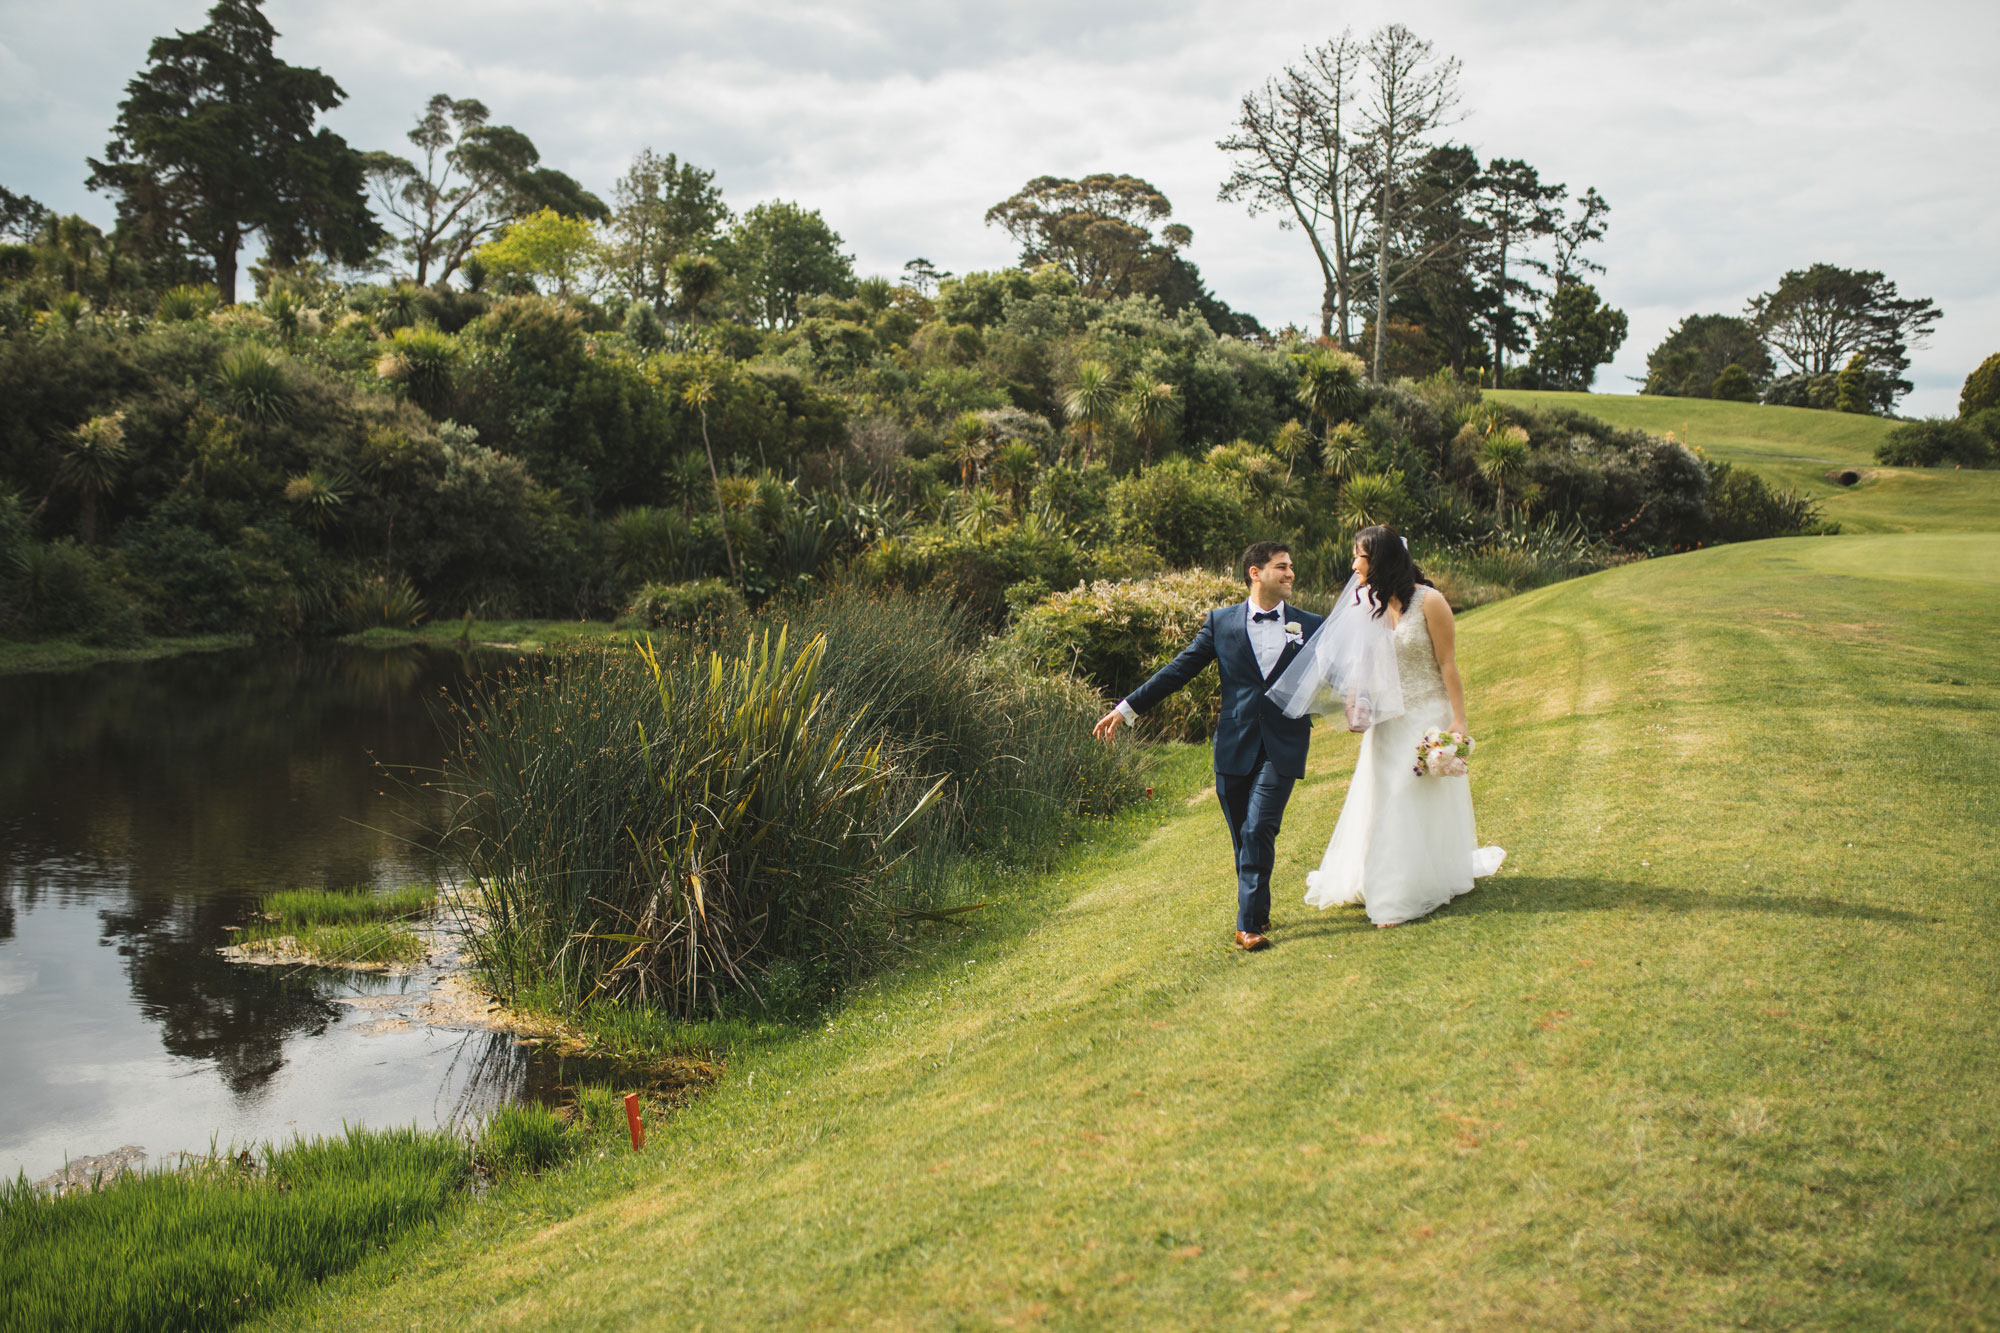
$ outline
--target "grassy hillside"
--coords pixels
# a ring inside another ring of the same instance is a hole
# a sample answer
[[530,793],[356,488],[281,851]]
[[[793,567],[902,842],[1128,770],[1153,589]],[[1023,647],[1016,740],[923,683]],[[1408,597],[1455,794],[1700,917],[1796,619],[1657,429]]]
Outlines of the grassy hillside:
[[474,1207],[432,1247],[393,1254],[285,1326],[900,1327],[1993,1326],[2000,1321],[2000,1139],[1989,1097],[2000,1054],[2000,967],[1990,869],[2000,851],[1999,536],[1882,536],[1768,542],[1651,561],[1517,597],[1466,617],[1460,647],[1482,746],[1476,790],[1483,836],[1510,848],[1507,871],[1429,921],[1379,933],[1353,908],[1320,915],[1298,903],[1302,877],[1331,829],[1354,753],[1346,733],[1323,733],[1287,820],[1272,952],[1231,952],[1228,851],[1197,749],[1172,756],[1155,803],[980,927],[858,995],[815,1033],[736,1061],[722,1085],[654,1135],[643,1158],[618,1156]]
[[[1702,448],[1713,457],[1751,467],[1774,482],[1822,499],[1827,518],[1839,521],[1845,532],[1950,531],[2000,531],[2000,471],[1963,472],[1946,469],[1896,469],[1875,467],[1874,449],[1895,422],[1861,415],[1705,400],[1610,394],[1488,390],[1488,396],[1503,402],[1571,407],[1617,425],[1675,437]],[[1848,468],[1863,471],[1863,481],[1854,487],[1837,486],[1827,474]]]

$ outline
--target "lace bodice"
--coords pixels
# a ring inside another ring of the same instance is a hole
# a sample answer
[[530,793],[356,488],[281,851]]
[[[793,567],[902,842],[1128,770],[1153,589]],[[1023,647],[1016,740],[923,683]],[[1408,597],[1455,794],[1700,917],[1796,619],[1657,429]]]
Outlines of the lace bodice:
[[1406,712],[1415,713],[1421,705],[1448,702],[1444,683],[1423,610],[1425,598],[1437,595],[1434,590],[1419,583],[1392,634]]

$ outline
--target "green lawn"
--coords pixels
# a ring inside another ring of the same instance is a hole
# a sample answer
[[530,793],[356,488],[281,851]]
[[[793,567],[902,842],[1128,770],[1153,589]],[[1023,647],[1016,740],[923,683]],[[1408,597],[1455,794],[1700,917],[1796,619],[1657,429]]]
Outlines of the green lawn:
[[1460,651],[1481,746],[1476,790],[1483,836],[1510,849],[1507,871],[1427,922],[1377,933],[1357,909],[1312,913],[1297,898],[1337,813],[1355,748],[1346,733],[1323,732],[1282,838],[1275,950],[1247,957],[1224,947],[1233,909],[1227,847],[1198,748],[1165,759],[1157,799],[973,928],[855,995],[815,1032],[737,1057],[716,1089],[654,1132],[642,1158],[614,1154],[464,1212],[435,1245],[401,1248],[276,1323],[313,1326],[867,1327],[2000,1327],[2000,1132],[1990,1108],[2000,1049],[2000,967],[1991,869],[2000,850],[1999,535],[1922,535],[1771,541],[1645,562],[1496,603],[1464,618]]
[[[1507,403],[1572,407],[1618,426],[1675,436],[1719,459],[1750,467],[1774,483],[1821,499],[1826,518],[1840,522],[1844,532],[2000,531],[2000,471],[1882,468],[1874,464],[1874,448],[1896,423],[1886,419],[1842,413],[1683,398],[1528,391],[1487,391],[1487,397]],[[1838,486],[1828,474],[1850,468],[1863,472],[1863,481],[1852,487]]]

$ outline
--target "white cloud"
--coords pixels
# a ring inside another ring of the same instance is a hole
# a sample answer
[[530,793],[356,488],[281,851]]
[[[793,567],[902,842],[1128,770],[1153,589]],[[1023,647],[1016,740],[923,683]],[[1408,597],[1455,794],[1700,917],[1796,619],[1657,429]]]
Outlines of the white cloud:
[[[554,10],[520,1],[318,5],[272,0],[285,58],[327,68],[351,94],[333,123],[358,146],[392,148],[431,92],[481,97],[499,119],[528,131],[550,160],[604,194],[636,149],[649,145],[713,167],[734,206],[782,196],[822,209],[870,271],[892,271],[917,253],[958,271],[1010,261],[1009,243],[981,222],[985,209],[1034,175],[1121,169],[1152,179],[1197,233],[1193,256],[1219,295],[1273,324],[1314,318],[1317,278],[1302,241],[1213,198],[1227,164],[1215,149],[1240,95],[1330,30],[1327,9],[1295,0],[1123,0],[1094,4],[734,3],[677,6],[598,0]],[[1569,0],[1531,0],[1501,9],[1459,0],[1367,1],[1340,14],[1359,31],[1400,20],[1463,60],[1466,118],[1456,133],[1486,156],[1523,157],[1577,189],[1594,184],[1613,204],[1601,291],[1632,316],[1631,339],[1599,385],[1619,389],[1674,320],[1696,311],[1733,311],[1786,270],[1820,260],[1884,270],[1907,294],[1933,296],[1947,312],[1932,346],[1916,353],[1909,411],[1950,411],[1962,375],[2000,344],[2000,184],[1991,170],[2000,105],[1986,66],[2000,36],[2000,9],[1968,0],[1923,0],[1901,7],[1797,0],[1753,8],[1702,0],[1639,8]],[[63,8],[0,0],[0,48],[31,70],[65,70],[0,104],[0,146],[10,187],[105,217],[109,203],[81,192],[82,156],[100,150],[118,98],[152,35],[201,23],[201,0],[74,0]]]

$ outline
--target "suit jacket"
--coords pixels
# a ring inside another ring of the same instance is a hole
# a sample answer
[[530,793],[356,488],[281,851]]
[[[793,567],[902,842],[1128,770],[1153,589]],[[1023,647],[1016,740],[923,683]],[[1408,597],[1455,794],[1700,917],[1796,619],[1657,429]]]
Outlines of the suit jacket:
[[[1145,713],[1193,679],[1212,661],[1220,672],[1220,714],[1214,738],[1214,769],[1221,775],[1248,775],[1254,770],[1260,748],[1282,776],[1298,779],[1303,777],[1313,718],[1288,718],[1264,693],[1299,653],[1300,643],[1288,642],[1270,674],[1260,673],[1249,636],[1246,605],[1241,603],[1211,611],[1191,644],[1126,698],[1134,712]],[[1309,639],[1323,620],[1287,603],[1285,617],[1302,625],[1301,639]]]

